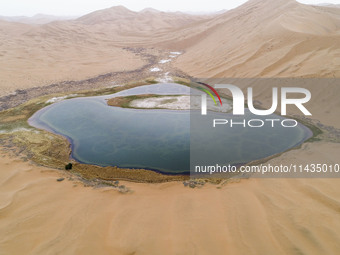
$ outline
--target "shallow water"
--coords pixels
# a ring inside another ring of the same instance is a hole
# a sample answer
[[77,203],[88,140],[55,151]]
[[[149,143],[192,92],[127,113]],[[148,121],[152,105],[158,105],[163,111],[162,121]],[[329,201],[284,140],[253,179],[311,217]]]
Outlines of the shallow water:
[[[167,173],[189,172],[190,168],[190,133],[196,138],[201,135],[190,131],[190,111],[162,110],[140,110],[107,106],[105,99],[115,96],[124,96],[142,94],[182,95],[191,93],[188,87],[176,84],[157,84],[134,88],[108,96],[102,96],[70,99],[59,102],[44,108],[33,115],[29,122],[33,126],[51,131],[66,136],[72,144],[72,157],[82,163],[104,166],[116,166],[130,168],[142,168],[155,170]],[[221,146],[225,151],[225,163],[243,163],[262,158],[284,151],[302,142],[310,135],[310,131],[300,124],[299,126],[291,130],[279,128],[262,130],[246,128],[240,132],[236,130],[232,131],[221,128],[209,135],[204,134],[203,139],[194,139],[191,144],[193,148],[203,147],[216,136],[218,140],[214,147]],[[209,112],[209,118],[220,118],[218,113]],[[247,153],[255,148],[256,153]],[[204,148],[199,150],[204,154]]]

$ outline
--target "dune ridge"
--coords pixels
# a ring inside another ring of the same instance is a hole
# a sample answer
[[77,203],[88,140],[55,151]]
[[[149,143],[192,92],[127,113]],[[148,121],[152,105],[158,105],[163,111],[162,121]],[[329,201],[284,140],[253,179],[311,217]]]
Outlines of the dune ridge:
[[325,9],[321,7],[311,6],[300,4],[292,0],[288,1],[258,1],[254,0],[247,3],[218,17],[211,21],[212,27],[203,33],[199,40],[194,40],[186,47],[186,53],[178,59],[176,63],[179,68],[194,76],[205,77],[234,77],[238,78],[269,77],[339,77],[340,63],[339,57],[340,51],[338,42],[340,38],[340,10],[336,8]]
[[311,6],[300,4],[293,0],[260,1],[252,0],[237,8],[220,14],[210,15],[190,15],[183,13],[168,13],[151,10],[134,12],[120,6],[94,12],[74,20],[58,21],[40,25],[32,25],[0,21],[1,40],[0,51],[0,87],[6,94],[13,93],[16,88],[26,88],[47,85],[57,81],[86,79],[103,73],[136,69],[142,65],[143,61],[139,56],[127,52],[122,48],[129,47],[136,48],[140,47],[184,52],[172,65],[192,76],[201,77],[302,77],[307,78],[314,77],[335,78],[340,76],[340,50],[338,42],[340,38],[340,9],[335,7]]
[[[16,159],[5,157],[0,160],[1,178],[0,226],[4,231],[0,231],[0,249],[3,254],[94,254],[185,254],[336,254],[339,249],[340,209],[339,179],[254,179],[237,181],[221,186],[218,190],[215,185],[207,185],[201,189],[194,189],[185,188],[182,183],[146,184],[122,183],[133,190],[132,194],[124,195],[109,187],[94,189],[90,187],[85,188],[78,180],[68,181],[68,175],[61,172],[31,165]],[[314,158],[325,159],[318,153],[326,148],[339,150],[339,145],[311,145],[305,145],[302,151],[288,153],[285,157],[291,161],[298,160],[303,155],[306,160]],[[67,178],[62,183],[55,180],[61,177]],[[274,160],[280,162],[284,158],[278,158]]]

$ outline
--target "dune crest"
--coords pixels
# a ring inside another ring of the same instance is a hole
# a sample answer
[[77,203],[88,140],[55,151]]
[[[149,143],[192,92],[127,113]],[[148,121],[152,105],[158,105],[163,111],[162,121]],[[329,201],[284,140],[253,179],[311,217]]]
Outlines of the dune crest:
[[340,60],[339,56],[340,48],[338,42],[340,38],[340,10],[336,8],[327,8],[303,5],[292,0],[288,1],[261,1],[253,0],[210,21],[211,27],[195,37],[195,40],[186,39],[188,43],[185,54],[177,60],[177,66],[183,70],[194,76],[207,77],[335,77],[340,77]]

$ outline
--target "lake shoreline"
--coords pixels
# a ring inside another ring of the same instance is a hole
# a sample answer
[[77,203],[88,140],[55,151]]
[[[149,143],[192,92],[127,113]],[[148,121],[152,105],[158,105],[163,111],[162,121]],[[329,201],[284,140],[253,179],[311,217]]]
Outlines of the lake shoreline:
[[[150,183],[156,183],[174,181],[181,181],[189,179],[190,175],[177,174],[173,175],[154,171],[146,169],[133,169],[132,172],[130,168],[108,167],[101,167],[93,165],[82,164],[71,159],[75,166],[72,172],[75,174],[80,173],[86,179],[118,180],[125,180]],[[47,157],[39,151],[37,155],[34,149],[36,148],[29,143],[25,142],[12,141],[10,146],[18,148],[18,150],[24,152],[28,155],[35,155],[33,156],[28,156],[28,159],[32,160],[39,165],[51,167],[58,169],[63,169],[66,164],[69,163],[72,150],[71,142],[64,137],[57,135],[54,137],[60,144],[67,143],[70,145],[64,148],[65,152],[60,154],[67,154],[68,157],[59,158],[59,153],[56,161],[55,158]],[[32,127],[28,125],[23,125],[30,130],[28,132],[22,131],[16,132],[19,141],[26,139],[33,139],[32,132]],[[308,127],[313,127],[312,131],[313,133],[312,139],[321,134],[321,130],[307,120],[301,120],[297,118],[298,121],[304,125],[310,123]],[[33,102],[23,105],[27,107],[33,104],[38,106],[41,109],[47,106],[41,102],[46,102],[50,96],[36,99]],[[42,141],[52,133],[48,132],[42,132],[38,129],[41,134],[35,137],[45,137]],[[279,156],[288,151],[286,151],[276,155],[272,155],[269,159],[261,159],[261,161],[268,161],[268,160]],[[97,96],[101,94],[97,90],[94,95],[91,91],[87,96]],[[103,91],[103,95],[112,94],[113,90],[108,91],[107,89]],[[30,117],[40,109],[32,109],[32,114],[27,117]],[[300,144],[288,150],[298,149],[301,145]],[[79,93],[77,96],[83,97],[86,94]],[[9,110],[8,115],[11,116],[16,114],[11,114],[11,110]],[[119,92],[127,87],[119,88]],[[55,150],[51,147],[52,152]],[[22,119],[18,122],[22,123]],[[251,164],[254,162],[250,162],[247,164]],[[101,170],[105,168],[105,172]],[[130,86],[135,87],[135,84]],[[23,150],[23,145],[26,148]],[[59,151],[62,148],[58,147]],[[115,94],[117,90],[115,87]],[[139,83],[137,86],[141,86]]]

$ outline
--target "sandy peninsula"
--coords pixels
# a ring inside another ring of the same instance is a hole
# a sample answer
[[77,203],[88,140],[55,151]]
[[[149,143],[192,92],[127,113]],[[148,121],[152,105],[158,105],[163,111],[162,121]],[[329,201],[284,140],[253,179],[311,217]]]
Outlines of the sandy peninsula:
[[[119,97],[115,97],[108,99],[107,104],[111,106],[130,108],[143,109],[158,109],[181,110],[199,110],[201,107],[201,96],[186,95],[182,95],[178,96],[172,95],[163,96],[157,95],[139,95],[137,96]],[[208,101],[207,108],[211,111],[230,112],[232,109],[232,103],[229,99],[222,98],[223,107],[221,107],[212,101]]]

